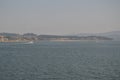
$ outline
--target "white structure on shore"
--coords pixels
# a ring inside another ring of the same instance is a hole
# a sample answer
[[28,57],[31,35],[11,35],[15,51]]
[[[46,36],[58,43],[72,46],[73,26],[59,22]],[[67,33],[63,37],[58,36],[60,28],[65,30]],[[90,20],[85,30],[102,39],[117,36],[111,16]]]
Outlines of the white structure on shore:
[[3,36],[0,36],[0,42],[5,42],[9,40]]

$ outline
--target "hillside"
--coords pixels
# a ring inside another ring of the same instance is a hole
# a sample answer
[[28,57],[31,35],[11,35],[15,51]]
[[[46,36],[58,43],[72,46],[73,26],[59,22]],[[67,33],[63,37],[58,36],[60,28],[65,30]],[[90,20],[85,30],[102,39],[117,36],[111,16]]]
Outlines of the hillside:
[[120,40],[120,31],[110,31],[112,32],[100,33],[85,33],[73,34],[76,36],[103,36],[107,37],[112,38],[115,40]]

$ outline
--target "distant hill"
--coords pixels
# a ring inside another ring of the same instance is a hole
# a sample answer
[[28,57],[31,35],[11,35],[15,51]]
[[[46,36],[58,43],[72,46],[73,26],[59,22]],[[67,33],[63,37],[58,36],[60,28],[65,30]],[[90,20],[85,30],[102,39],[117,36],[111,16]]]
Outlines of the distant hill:
[[5,36],[11,36],[9,37],[13,36],[11,37],[15,36],[13,37],[19,36],[21,35],[14,33],[0,33],[0,35]]
[[102,36],[112,38],[115,40],[120,40],[120,31],[110,31],[112,32],[100,33],[84,33],[74,34],[74,36]]
[[39,35],[38,38],[40,40],[114,40],[112,38],[101,36],[65,36],[51,35]]
[[104,36],[103,35],[107,37],[113,38],[115,40],[120,40],[120,31],[111,31],[113,32],[109,32],[98,34],[100,35]]
[[[0,36],[3,36],[9,40],[7,41],[11,40],[15,40],[12,42],[17,41],[34,41],[49,40],[57,40],[61,41],[59,40],[63,41],[66,40],[64,41],[71,40],[113,40],[113,38],[111,38],[103,36],[92,36],[94,35],[88,36],[90,35],[86,36],[81,35],[83,36],[65,36],[61,35],[63,36],[59,35],[37,35],[33,33],[26,33],[22,35],[21,34],[11,33],[0,33]],[[1,40],[3,41],[3,37]]]

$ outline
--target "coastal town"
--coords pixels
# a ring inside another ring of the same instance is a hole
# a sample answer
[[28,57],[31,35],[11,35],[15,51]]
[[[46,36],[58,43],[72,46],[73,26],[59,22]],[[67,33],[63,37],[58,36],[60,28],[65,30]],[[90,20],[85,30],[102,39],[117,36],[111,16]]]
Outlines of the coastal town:
[[22,35],[21,34],[11,33],[0,33],[0,42],[21,42],[36,41],[72,41],[87,40],[112,40],[114,39],[102,36],[67,36],[53,35],[39,35],[32,33],[26,33]]

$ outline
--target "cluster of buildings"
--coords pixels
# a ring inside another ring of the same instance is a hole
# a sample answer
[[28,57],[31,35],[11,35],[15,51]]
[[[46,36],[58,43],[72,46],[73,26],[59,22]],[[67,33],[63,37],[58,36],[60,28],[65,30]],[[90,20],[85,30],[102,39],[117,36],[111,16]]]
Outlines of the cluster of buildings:
[[0,42],[23,42],[32,41],[36,41],[37,40],[37,36],[32,34],[26,34],[22,35],[13,33],[0,33]]
[[31,41],[23,38],[12,37],[8,36],[8,37],[0,35],[0,42],[24,42],[22,41],[26,42],[24,41]]
[[0,36],[0,42],[7,42],[8,40],[9,39],[3,36]]
[[13,33],[12,34],[10,33],[1,33],[0,36],[0,42],[19,42],[34,41],[40,41],[44,40],[51,41],[67,41],[78,40],[76,41],[81,40],[112,40],[112,38],[110,38],[102,36],[80,36],[82,37],[78,36],[66,36],[52,35],[38,35],[31,33],[27,33],[22,35]]

